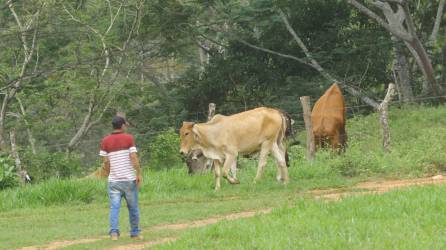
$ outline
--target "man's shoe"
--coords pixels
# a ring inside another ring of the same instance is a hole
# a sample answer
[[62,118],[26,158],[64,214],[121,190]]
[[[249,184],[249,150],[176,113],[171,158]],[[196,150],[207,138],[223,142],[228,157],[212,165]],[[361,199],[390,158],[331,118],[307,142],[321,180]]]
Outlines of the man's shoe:
[[137,236],[131,236],[131,239],[136,240],[143,240],[143,236],[139,235],[135,235]]
[[117,233],[114,233],[110,234],[110,238],[113,242],[114,241],[118,240],[119,236]]

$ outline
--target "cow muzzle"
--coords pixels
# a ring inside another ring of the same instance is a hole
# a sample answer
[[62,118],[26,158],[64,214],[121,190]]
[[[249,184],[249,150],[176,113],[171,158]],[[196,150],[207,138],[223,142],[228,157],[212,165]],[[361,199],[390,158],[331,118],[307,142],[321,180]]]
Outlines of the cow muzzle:
[[184,157],[187,157],[189,154],[190,153],[185,150],[181,149],[179,153]]

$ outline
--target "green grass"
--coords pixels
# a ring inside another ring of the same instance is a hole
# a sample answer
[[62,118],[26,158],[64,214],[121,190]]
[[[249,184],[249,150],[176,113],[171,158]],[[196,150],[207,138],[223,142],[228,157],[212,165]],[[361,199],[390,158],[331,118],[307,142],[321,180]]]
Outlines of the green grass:
[[[57,240],[67,240],[87,238],[94,238],[107,235],[108,227],[108,207],[105,203],[101,205],[67,206],[31,209],[25,209],[2,213],[0,219],[1,230],[0,239],[0,249],[13,249],[19,247],[44,244]],[[202,202],[194,202],[196,201],[161,204],[154,204],[141,201],[140,205],[141,213],[141,226],[143,229],[155,225],[176,222],[182,222],[209,217],[218,214],[227,213],[267,206],[276,205],[273,199],[270,201],[252,199],[250,200],[230,200],[226,201],[218,200]],[[124,205],[120,216],[120,220],[123,239],[128,238],[129,227],[128,224],[128,214]]]
[[276,209],[270,214],[234,221],[226,221],[202,228],[191,230],[183,235],[178,241],[156,247],[156,249],[446,249],[446,215],[445,210],[446,204],[446,186],[432,187],[413,188],[403,191],[395,191],[381,195],[371,195],[354,197],[345,199],[340,202],[327,202],[304,199],[297,199],[292,206],[286,206]]
[[[239,163],[241,170],[237,173],[242,184],[233,186],[223,181],[221,192],[214,192],[214,179],[212,174],[189,176],[184,165],[161,171],[153,171],[154,166],[144,169],[144,184],[140,191],[142,227],[146,228],[152,225],[197,219],[230,212],[266,207],[280,207],[294,200],[299,192],[310,189],[319,188],[349,186],[362,180],[373,178],[407,178],[435,174],[446,170],[446,107],[407,107],[403,109],[391,109],[390,117],[392,152],[384,155],[381,144],[381,136],[377,115],[357,117],[348,121],[349,146],[345,154],[337,155],[327,151],[318,152],[316,159],[311,163],[305,160],[305,149],[301,146],[290,147],[291,166],[289,170],[291,181],[285,186],[275,181],[276,170],[270,158],[263,179],[255,185],[252,182],[256,172],[256,160],[240,158]],[[23,246],[44,244],[59,239],[74,239],[95,237],[107,234],[108,214],[108,200],[106,190],[106,180],[78,179],[63,180],[53,179],[42,183],[0,191],[0,249],[9,249]],[[127,212],[124,205],[121,221],[123,232],[127,229]],[[299,136],[304,143],[304,132],[300,131]],[[299,201],[297,205],[302,206],[308,201]],[[95,245],[110,244],[102,241]],[[322,205],[309,202],[315,206]],[[154,235],[146,234],[149,238]]]

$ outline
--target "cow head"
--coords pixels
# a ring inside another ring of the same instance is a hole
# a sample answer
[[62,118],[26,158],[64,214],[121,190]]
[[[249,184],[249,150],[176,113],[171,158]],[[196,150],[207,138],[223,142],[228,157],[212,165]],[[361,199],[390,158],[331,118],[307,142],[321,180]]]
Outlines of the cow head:
[[180,152],[181,154],[186,156],[190,154],[191,150],[195,149],[196,143],[193,131],[193,126],[196,124],[192,122],[183,122],[183,124],[179,131],[180,137]]
[[194,174],[198,174],[208,172],[212,167],[212,160],[210,160],[204,156],[202,151],[199,149],[194,149],[196,150],[192,150],[186,159],[186,164],[188,169],[188,173],[191,175]]

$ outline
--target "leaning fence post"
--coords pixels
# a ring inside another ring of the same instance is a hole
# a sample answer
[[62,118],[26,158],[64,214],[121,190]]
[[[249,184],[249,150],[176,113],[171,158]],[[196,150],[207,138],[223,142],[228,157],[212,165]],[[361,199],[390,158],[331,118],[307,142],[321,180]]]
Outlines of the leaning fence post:
[[307,134],[307,140],[306,138],[307,146],[307,158],[308,160],[312,160],[314,159],[315,151],[315,146],[312,128],[311,118],[310,103],[310,97],[308,96],[301,96],[300,99],[302,105],[304,121]]
[[386,153],[390,151],[390,133],[388,121],[388,106],[390,101],[395,94],[395,84],[391,83],[390,83],[388,87],[387,93],[384,99],[379,106],[378,109],[380,116],[380,122],[382,127],[383,133],[383,144],[384,150]]
[[207,121],[210,121],[215,114],[216,106],[217,105],[213,103],[209,103],[209,108]]

